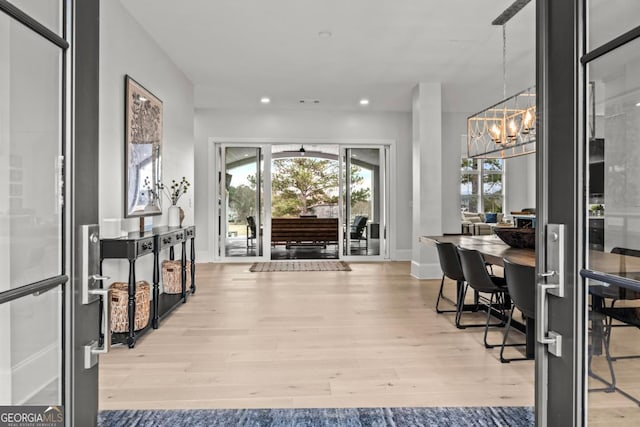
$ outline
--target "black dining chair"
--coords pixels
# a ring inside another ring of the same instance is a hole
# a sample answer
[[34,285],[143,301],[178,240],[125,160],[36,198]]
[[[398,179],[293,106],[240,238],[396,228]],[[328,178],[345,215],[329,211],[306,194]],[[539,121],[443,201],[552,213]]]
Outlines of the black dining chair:
[[[484,326],[484,336],[483,341],[486,348],[493,348],[501,344],[488,344],[487,339],[489,327],[503,327],[505,324],[504,320],[498,323],[490,323],[490,318],[493,310],[499,310],[503,320],[506,318],[505,307],[510,306],[510,300],[505,279],[502,277],[492,275],[487,270],[486,263],[480,252],[476,250],[459,247],[457,249],[459,255],[464,276],[468,286],[465,285],[461,301],[464,301],[468,287],[472,288],[480,294],[489,294],[489,298],[486,304],[487,314],[485,324],[476,326]],[[476,325],[461,325],[462,328]]]
[[526,342],[521,344],[506,344],[511,327],[514,312],[516,307],[526,319],[535,319],[535,305],[536,277],[535,268],[533,267],[514,263],[504,258],[504,273],[510,298],[512,303],[504,334],[500,357],[501,363],[507,363],[518,360],[531,360],[527,357],[506,359],[504,356],[504,350],[506,346],[517,346],[526,345]]
[[[453,243],[443,242],[436,242],[436,246],[438,254],[440,266],[443,273],[435,308],[437,313],[447,313],[456,312],[456,326],[459,326],[459,311],[458,304],[465,303],[461,300],[465,279],[456,247]],[[452,300],[443,295],[443,291],[446,277],[456,282],[456,295],[457,301]],[[457,307],[452,310],[443,310],[439,308],[440,299],[445,299]]]
[[[634,320],[636,307],[624,307],[616,309],[615,305],[618,301],[625,300],[633,300],[640,299],[640,293],[614,285],[606,286],[590,286],[589,291],[592,296],[592,306],[593,310],[604,315],[605,335],[605,339],[610,343],[612,332],[614,327],[640,327],[640,321]],[[621,247],[615,247],[611,249],[611,253],[627,256],[640,257],[640,250]],[[612,362],[620,359],[640,358],[639,354],[634,355],[610,356]],[[626,271],[623,257],[621,261],[620,271]],[[611,299],[610,307],[606,307],[605,301]],[[613,320],[619,320],[615,324]]]

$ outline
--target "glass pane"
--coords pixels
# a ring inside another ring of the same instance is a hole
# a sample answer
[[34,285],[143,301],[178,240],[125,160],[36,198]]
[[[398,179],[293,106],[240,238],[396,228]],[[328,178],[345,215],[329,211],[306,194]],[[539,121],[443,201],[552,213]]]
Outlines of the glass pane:
[[592,50],[636,27],[640,24],[640,2],[637,0],[588,0],[588,50]]
[[62,352],[63,348],[62,333],[62,307],[63,295],[60,286],[37,296],[31,295],[0,305],[0,379],[0,405],[62,405]]
[[8,0],[24,12],[49,29],[58,35],[62,35],[62,0]]
[[261,214],[262,208],[262,195],[258,184],[262,184],[262,168],[261,149],[254,147],[226,147],[225,152],[225,173],[226,207],[227,216],[226,221],[226,229],[225,252],[226,256],[262,256],[262,231],[263,227]]
[[61,274],[61,210],[59,202],[61,195],[59,172],[61,145],[61,50],[20,24],[0,14],[0,212],[7,214],[9,218],[0,229],[0,291],[19,286]]
[[[640,61],[640,41],[634,41],[588,64],[589,92],[588,154],[585,211],[585,240],[588,245],[587,268],[640,281],[640,142],[640,75],[637,71]],[[587,300],[588,304],[588,353],[589,414],[590,421],[624,417],[628,420],[640,421],[640,377],[634,374],[640,367],[640,357],[627,357],[640,355],[640,332],[637,328],[619,327],[625,325],[640,326],[640,293],[623,287],[607,286],[600,282],[589,281]]]
[[503,197],[502,192],[503,187],[502,184],[502,174],[490,173],[483,173],[483,208],[485,212],[502,212],[502,201]]
[[352,148],[346,150],[349,156],[348,161],[345,165],[348,169],[349,175],[345,181],[348,185],[344,204],[349,203],[348,210],[348,221],[345,239],[346,243],[344,251],[345,255],[380,255],[381,204],[382,198],[380,182],[380,150],[376,148]]

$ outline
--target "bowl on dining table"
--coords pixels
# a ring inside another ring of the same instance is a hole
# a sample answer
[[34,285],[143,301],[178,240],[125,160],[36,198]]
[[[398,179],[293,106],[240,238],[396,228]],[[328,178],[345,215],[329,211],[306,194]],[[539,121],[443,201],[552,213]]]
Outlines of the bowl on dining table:
[[524,248],[535,249],[535,228],[526,228],[504,227],[496,227],[494,230],[495,234],[506,244],[514,248]]

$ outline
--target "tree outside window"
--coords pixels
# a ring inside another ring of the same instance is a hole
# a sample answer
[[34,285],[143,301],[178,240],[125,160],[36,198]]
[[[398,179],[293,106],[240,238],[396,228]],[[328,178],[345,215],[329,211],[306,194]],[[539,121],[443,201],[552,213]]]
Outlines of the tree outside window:
[[482,160],[463,158],[461,162],[461,210],[471,212],[503,212],[503,159],[482,159]]

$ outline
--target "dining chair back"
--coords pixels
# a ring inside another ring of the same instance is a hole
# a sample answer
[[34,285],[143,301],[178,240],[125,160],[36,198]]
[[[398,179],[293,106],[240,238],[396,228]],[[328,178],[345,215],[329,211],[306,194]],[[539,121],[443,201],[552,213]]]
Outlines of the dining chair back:
[[[436,242],[436,246],[440,265],[443,274],[436,303],[436,313],[454,312],[458,313],[458,307],[457,306],[460,302],[461,293],[465,280],[458,253],[454,244],[446,242]],[[455,302],[443,296],[444,282],[446,277],[456,282],[456,300]],[[441,299],[447,299],[456,305],[456,309],[452,310],[442,310],[438,307]],[[456,316],[456,323],[459,321],[458,316]]]
[[516,360],[528,360],[528,357],[508,358],[504,358],[504,351],[506,346],[524,345],[527,343],[507,345],[507,340],[511,327],[515,308],[519,309],[525,318],[531,319],[535,319],[535,304],[536,278],[535,267],[514,263],[506,259],[503,260],[505,277],[509,294],[512,301],[512,306],[509,315],[503,338],[500,355],[500,359],[502,363],[507,363]]
[[[487,314],[484,326],[484,336],[483,340],[486,348],[493,348],[500,344],[493,345],[488,343],[487,336],[489,327],[494,326],[503,327],[505,323],[506,314],[505,309],[509,300],[508,292],[504,278],[489,274],[484,258],[478,250],[470,249],[459,247],[457,249],[466,283],[477,292],[489,294],[489,299],[486,305]],[[496,311],[500,314],[501,322],[490,324],[490,316]],[[461,302],[465,300],[467,287],[466,286],[461,298]],[[465,325],[459,324],[461,328],[472,326],[481,326],[480,324],[472,325]]]

